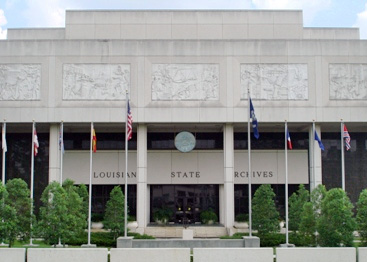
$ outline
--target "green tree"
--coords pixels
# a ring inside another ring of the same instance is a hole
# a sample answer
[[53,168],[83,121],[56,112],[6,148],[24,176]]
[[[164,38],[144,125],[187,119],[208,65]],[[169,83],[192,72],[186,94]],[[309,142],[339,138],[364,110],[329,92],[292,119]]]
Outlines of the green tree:
[[17,225],[16,223],[17,236],[24,241],[28,240],[30,238],[31,226],[31,206],[30,191],[27,184],[24,180],[19,178],[15,178],[7,181],[6,188],[9,194],[6,202],[15,209],[17,217]]
[[71,179],[66,179],[63,184],[63,187],[66,193],[66,206],[68,211],[67,213],[67,217],[66,230],[63,236],[64,243],[68,241],[70,238],[78,236],[82,234],[87,224],[86,215],[83,211],[83,200],[77,192],[78,188],[74,185],[74,181],[70,180]]
[[359,199],[357,203],[357,214],[356,218],[358,227],[358,229],[361,239],[361,246],[367,246],[367,189],[364,189],[360,194]]
[[85,184],[80,184],[77,188],[77,192],[80,197],[81,197],[83,202],[82,205],[83,206],[82,211],[85,215],[87,217],[88,217],[89,207],[89,194],[87,188]]
[[309,193],[305,188],[305,187],[302,183],[299,187],[298,191],[293,193],[289,199],[289,229],[295,231],[299,230],[299,226],[301,219],[301,214],[303,209],[303,205],[307,202],[308,202],[310,197]]
[[125,223],[124,198],[123,192],[119,186],[115,186],[111,192],[110,194],[110,198],[107,203],[106,206],[104,221],[104,226],[106,229],[110,229],[114,237],[116,240],[118,236],[123,234],[124,232]]
[[306,202],[303,206],[301,214],[301,219],[299,225],[299,233],[304,240],[304,243],[308,246],[316,246],[316,219],[312,203],[310,202]]
[[64,243],[64,236],[66,235],[68,228],[68,211],[67,195],[66,191],[62,188],[58,182],[54,181],[46,187],[42,194],[41,199],[42,205],[40,208],[40,217],[39,222],[37,228],[39,233],[45,240],[47,242],[51,244],[56,244],[60,238]]
[[259,238],[267,234],[279,231],[279,214],[276,208],[274,200],[275,194],[273,190],[269,184],[264,184],[259,187],[256,191],[253,198],[252,203],[252,214],[253,228],[258,230]]
[[326,188],[324,185],[320,184],[311,192],[311,202],[313,206],[314,211],[316,220],[318,219],[321,213],[321,203],[325,196],[327,192]]
[[9,246],[12,246],[17,235],[17,225],[18,221],[16,213],[16,210],[11,206],[7,204],[8,193],[6,189],[3,185],[4,184],[0,183],[0,241],[9,241]]
[[345,191],[339,188],[335,188],[328,191],[325,196],[321,203],[321,214],[318,221],[317,226],[317,230],[319,234],[319,242],[321,246],[331,247],[346,246],[353,246],[353,238],[354,240],[353,232],[356,228],[356,223],[352,213],[353,206],[346,194]]

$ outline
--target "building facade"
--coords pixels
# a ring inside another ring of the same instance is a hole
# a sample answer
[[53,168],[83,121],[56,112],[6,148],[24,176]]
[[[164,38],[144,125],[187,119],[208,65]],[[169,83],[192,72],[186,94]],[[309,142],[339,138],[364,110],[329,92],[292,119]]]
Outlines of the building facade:
[[[291,194],[301,183],[312,189],[321,182],[329,188],[341,186],[341,120],[347,125],[351,138],[351,150],[345,153],[346,190],[355,203],[362,188],[367,187],[367,137],[366,133],[367,107],[367,40],[359,40],[359,30],[354,28],[303,28],[302,11],[66,11],[66,28],[44,29],[8,29],[8,40],[0,41],[0,119],[6,119],[7,129],[6,179],[21,177],[29,183],[32,121],[36,123],[40,143],[39,154],[35,159],[35,200],[37,204],[41,192],[50,181],[59,181],[62,170],[63,179],[70,178],[78,184],[89,182],[90,123],[94,123],[97,136],[97,152],[93,154],[93,212],[102,212],[110,191],[116,185],[123,185],[128,176],[128,198],[130,214],[135,215],[141,233],[154,222],[153,213],[156,208],[169,207],[174,213],[169,222],[179,225],[184,223],[199,224],[201,211],[211,208],[218,214],[220,223],[227,229],[233,228],[235,215],[248,212],[248,144],[247,131],[249,90],[259,124],[260,139],[251,138],[252,192],[261,184],[271,184],[277,195],[278,209],[284,208],[285,154],[284,124],[286,120],[294,148],[288,152],[289,186]],[[125,110],[128,94],[133,118],[133,138],[129,142],[128,171],[125,175]],[[59,136],[60,122],[64,122],[65,151],[62,169],[60,164]],[[185,140],[180,142],[178,134],[192,136],[195,144],[191,150],[186,148]],[[322,152],[313,139],[312,124],[326,147]]]

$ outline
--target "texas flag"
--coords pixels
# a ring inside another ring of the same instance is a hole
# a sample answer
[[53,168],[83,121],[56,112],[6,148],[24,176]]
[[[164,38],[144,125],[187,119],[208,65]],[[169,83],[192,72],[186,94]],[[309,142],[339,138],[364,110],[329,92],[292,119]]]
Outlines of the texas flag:
[[287,139],[288,149],[292,150],[292,144],[288,129],[287,130]]

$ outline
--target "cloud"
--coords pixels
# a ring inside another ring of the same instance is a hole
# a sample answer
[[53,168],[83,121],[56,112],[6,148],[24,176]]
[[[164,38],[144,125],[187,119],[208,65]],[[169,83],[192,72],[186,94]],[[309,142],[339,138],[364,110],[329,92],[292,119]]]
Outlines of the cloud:
[[310,25],[312,21],[317,14],[319,12],[329,8],[332,4],[332,0],[321,0],[323,1],[317,0],[251,0],[254,7],[258,9],[290,9],[303,10],[304,25]]
[[367,39],[367,3],[365,6],[365,10],[360,13],[357,14],[357,20],[355,24],[354,23],[354,27],[359,27],[360,31],[360,35],[361,39]]
[[57,0],[50,0],[46,1],[42,0],[26,0],[26,8],[23,13],[27,21],[27,26],[32,27],[65,27],[65,9],[69,7],[67,1]]
[[4,12],[1,8],[0,10],[0,39],[6,39],[7,35],[7,30],[3,29],[2,27],[7,24],[7,20],[5,16]]

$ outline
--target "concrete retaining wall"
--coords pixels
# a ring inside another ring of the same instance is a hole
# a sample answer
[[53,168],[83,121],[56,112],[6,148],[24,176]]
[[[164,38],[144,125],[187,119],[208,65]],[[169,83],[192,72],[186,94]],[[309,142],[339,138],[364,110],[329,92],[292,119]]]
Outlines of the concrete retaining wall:
[[128,261],[141,262],[147,262],[145,261],[154,262],[170,261],[181,262],[190,262],[190,248],[165,248],[143,249],[126,248],[120,249],[121,248],[110,249],[110,262],[124,262]]
[[16,262],[24,262],[25,260],[26,249],[24,248],[0,248],[0,262],[9,262],[7,261]]
[[309,261],[316,262],[356,262],[356,248],[276,248],[276,262],[288,262],[290,261],[295,262],[311,262]]
[[[29,248],[27,252],[27,262],[75,262],[73,261],[82,262],[107,262],[108,256],[108,252],[107,248],[64,248],[60,249],[50,248]],[[10,259],[6,261],[11,261]]]
[[367,248],[365,247],[361,248],[358,248],[358,262],[367,262]]
[[[197,248],[231,248],[244,247],[244,239],[229,239],[225,240],[217,239],[195,239],[191,240],[163,239],[155,239],[153,240],[132,240],[132,248],[192,248],[190,249]],[[116,247],[119,247],[118,242]]]
[[271,248],[214,248],[195,248],[193,253],[195,262],[224,262],[222,261],[231,262],[273,262],[273,249]]

